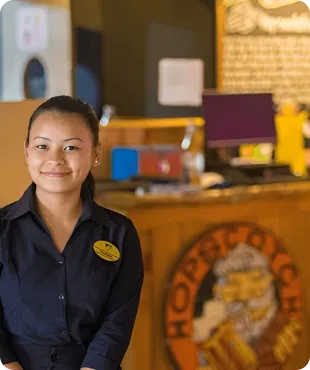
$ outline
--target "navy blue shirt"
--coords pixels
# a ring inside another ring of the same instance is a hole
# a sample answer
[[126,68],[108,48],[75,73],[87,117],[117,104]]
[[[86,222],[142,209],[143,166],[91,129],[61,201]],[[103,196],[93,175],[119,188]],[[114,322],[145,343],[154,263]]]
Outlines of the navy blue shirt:
[[[98,370],[118,370],[129,343],[137,312],[143,278],[143,264],[139,239],[134,226],[127,217],[102,207],[95,203],[86,189],[82,193],[84,207],[80,218],[62,254],[58,252],[47,228],[38,214],[36,206],[35,185],[31,184],[20,200],[0,210],[0,320],[0,359],[3,364],[19,361],[24,369],[29,370],[58,368],[77,370],[81,367],[89,367]],[[96,241],[108,241],[118,248],[120,255],[119,261],[111,262],[99,257],[92,247]]]

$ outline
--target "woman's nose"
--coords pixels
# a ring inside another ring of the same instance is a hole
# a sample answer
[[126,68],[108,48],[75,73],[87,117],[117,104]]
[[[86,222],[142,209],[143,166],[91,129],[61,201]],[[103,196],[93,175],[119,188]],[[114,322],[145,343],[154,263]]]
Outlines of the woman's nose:
[[64,156],[62,151],[56,150],[58,151],[52,151],[49,153],[50,155],[48,159],[49,163],[56,165],[59,165],[64,164],[65,161]]

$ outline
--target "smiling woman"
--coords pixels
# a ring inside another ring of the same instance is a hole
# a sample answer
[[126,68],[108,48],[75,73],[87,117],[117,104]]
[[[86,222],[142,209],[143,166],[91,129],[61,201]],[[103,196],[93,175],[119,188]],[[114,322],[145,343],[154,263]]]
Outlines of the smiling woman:
[[[0,360],[11,370],[32,370],[60,368],[64,370],[95,369],[118,370],[129,343],[137,312],[144,273],[139,238],[132,222],[124,216],[99,206],[94,201],[94,181],[90,170],[100,164],[99,123],[96,115],[89,105],[79,100],[66,96],[57,96],[41,104],[31,116],[24,148],[29,172],[33,182],[20,200],[0,210],[0,264],[2,268],[0,276],[0,322]],[[113,250],[113,258],[109,257]]]
[[[90,180],[90,168],[99,166],[100,160],[100,148],[98,136],[98,120],[96,114],[85,104],[77,100],[71,99],[64,97],[59,97],[51,99],[39,107],[34,113],[30,120],[27,138],[25,144],[25,151],[29,172],[33,180],[37,186],[37,192],[55,192],[70,193],[71,197],[75,191],[80,192],[80,186],[86,179]],[[67,107],[61,111],[54,108],[60,103],[64,105],[67,103]],[[81,104],[78,113],[74,105]],[[55,179],[61,179],[64,181],[52,181]]]

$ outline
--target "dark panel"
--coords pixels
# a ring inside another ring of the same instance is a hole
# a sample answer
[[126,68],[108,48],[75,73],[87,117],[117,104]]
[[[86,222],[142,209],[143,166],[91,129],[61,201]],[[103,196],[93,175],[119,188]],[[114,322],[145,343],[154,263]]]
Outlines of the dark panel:
[[145,93],[144,93],[146,61],[146,31],[149,18],[148,1],[142,0],[104,0],[103,10],[105,43],[104,64],[104,76],[105,82],[104,99],[107,104],[115,105],[117,110],[117,114],[121,116],[144,116],[144,109]]
[[101,31],[96,31],[83,28],[76,28],[76,54],[75,77],[75,96],[89,103],[94,109],[98,115],[101,115],[103,100],[103,59],[102,55],[103,37]]
[[196,1],[200,2],[210,10],[213,11],[215,11],[216,5],[216,1],[214,0],[198,0]]
[[163,106],[158,103],[158,67],[159,61],[163,58],[203,58],[203,55],[199,55],[197,44],[197,38],[195,33],[191,30],[187,30],[180,28],[157,24],[152,24],[149,28],[149,32],[147,52],[148,58],[147,57],[146,94],[146,115],[153,117],[164,117],[187,116],[196,116],[201,114],[201,108],[191,107],[183,107]]

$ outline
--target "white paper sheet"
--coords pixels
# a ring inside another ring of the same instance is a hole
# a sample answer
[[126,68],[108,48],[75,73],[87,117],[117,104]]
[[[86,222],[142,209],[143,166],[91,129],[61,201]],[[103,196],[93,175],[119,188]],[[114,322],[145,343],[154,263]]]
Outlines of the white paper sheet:
[[204,85],[204,62],[200,59],[172,58],[165,58],[160,60],[158,68],[158,103],[165,106],[190,106],[197,107],[202,104],[202,96]]

